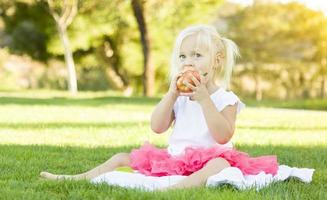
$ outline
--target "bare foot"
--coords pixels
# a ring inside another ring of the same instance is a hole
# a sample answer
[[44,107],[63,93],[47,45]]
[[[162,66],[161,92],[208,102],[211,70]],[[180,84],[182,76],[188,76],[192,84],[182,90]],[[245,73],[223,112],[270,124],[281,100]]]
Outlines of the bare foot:
[[41,171],[40,176],[46,179],[53,180],[72,180],[74,179],[73,176],[69,175],[60,175],[54,174],[47,172],[42,172]]

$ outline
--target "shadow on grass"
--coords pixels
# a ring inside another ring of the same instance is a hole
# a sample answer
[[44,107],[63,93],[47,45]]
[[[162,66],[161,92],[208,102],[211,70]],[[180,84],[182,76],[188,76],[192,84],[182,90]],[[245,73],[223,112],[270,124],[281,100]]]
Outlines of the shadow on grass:
[[326,99],[306,99],[286,100],[268,100],[270,99],[259,101],[259,102],[255,100],[251,99],[247,99],[243,101],[249,106],[258,107],[264,107],[281,108],[296,109],[315,110],[327,110],[327,103]]
[[[100,122],[28,122],[10,123],[6,123],[0,122],[0,127],[3,129],[53,129],[74,128],[91,128],[89,127],[98,128],[107,128],[126,127],[147,126],[149,125],[150,121],[136,121],[132,122],[128,121],[122,121],[120,122],[106,122],[108,123]],[[320,131],[327,130],[327,126],[322,124],[323,125],[308,127],[291,127],[288,125],[260,126],[242,125],[238,125],[237,128],[240,129],[263,130],[275,131],[276,130],[290,130],[313,131]]]
[[[41,98],[15,97],[10,97],[2,96],[0,99],[0,105],[45,105],[68,106],[92,106],[117,105],[121,104],[128,105],[154,105],[161,100],[159,97],[140,97],[136,96],[132,97],[114,96],[106,96],[90,98],[77,98],[63,97]],[[244,100],[247,106],[256,107],[286,108],[293,109],[299,109],[322,110],[327,110],[327,103],[324,99],[290,100],[263,100],[259,102],[255,100],[249,99]]]
[[292,127],[288,125],[276,125],[270,126],[264,125],[266,126],[261,126],[243,125],[237,125],[237,128],[240,129],[263,130],[267,131],[267,130],[271,131],[280,130],[288,130],[311,131],[318,131],[327,130],[327,125],[323,125],[324,124],[320,125],[302,127],[300,126],[295,127],[295,126]]
[[132,122],[128,121],[124,121],[122,122],[110,122],[106,123],[102,122],[92,122],[94,123],[89,122],[85,123],[81,122],[45,122],[39,123],[41,122],[21,123],[0,123],[0,127],[3,129],[37,129],[35,130],[42,129],[53,129],[74,128],[79,128],[77,129],[84,128],[91,128],[89,127],[98,128],[107,128],[128,127],[145,126],[149,124],[149,121],[138,121]]
[[13,97],[0,97],[0,104],[3,105],[43,105],[70,106],[99,106],[115,104],[115,105],[119,104],[130,105],[149,105],[156,104],[161,98],[131,97],[127,97],[107,96],[102,97],[88,98],[70,98],[64,97],[42,98],[35,98]]

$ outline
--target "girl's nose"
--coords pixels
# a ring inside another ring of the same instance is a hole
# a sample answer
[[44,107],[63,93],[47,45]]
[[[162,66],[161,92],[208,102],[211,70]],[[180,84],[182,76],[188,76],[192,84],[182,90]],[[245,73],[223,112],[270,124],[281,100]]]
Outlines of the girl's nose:
[[186,67],[194,67],[194,60],[193,62],[192,58],[188,58],[184,60],[186,61],[183,62],[183,66]]

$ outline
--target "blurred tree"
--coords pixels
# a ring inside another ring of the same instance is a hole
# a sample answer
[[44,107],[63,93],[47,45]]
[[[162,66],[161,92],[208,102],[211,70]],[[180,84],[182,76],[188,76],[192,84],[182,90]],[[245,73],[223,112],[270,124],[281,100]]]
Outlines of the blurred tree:
[[[266,3],[256,3],[229,16],[223,18],[228,21],[229,27],[227,33],[240,47],[245,68],[242,73],[253,77],[255,84],[255,96],[257,100],[261,100],[263,94],[262,81],[271,83],[273,90],[278,82],[282,84],[286,89],[288,97],[293,97],[300,96],[305,97],[309,95],[314,79],[314,74],[318,71],[317,66],[313,64],[314,58],[319,51],[319,45],[323,44],[319,34],[324,35],[321,30],[323,23],[316,23],[327,20],[322,15],[299,4],[295,3],[286,4]],[[322,53],[322,47],[320,53],[326,55],[326,53]],[[324,57],[320,55],[319,58]]]
[[[255,95],[257,99],[277,92],[280,88],[287,91],[286,95],[290,98],[301,96],[309,97],[319,93],[322,98],[326,93],[326,34],[326,19],[323,15],[298,4],[272,4],[256,3],[255,5],[242,9],[237,8],[235,13],[223,18],[230,24],[224,33],[239,44],[242,52],[244,70],[238,71],[241,76],[252,76],[256,84]],[[137,92],[144,91],[142,86],[145,69],[142,57],[142,43],[140,43],[140,27],[133,10],[132,1],[110,0],[100,0],[96,1],[86,0],[78,3],[79,13],[66,31],[69,38],[70,48],[75,57],[77,74],[79,81],[79,88],[88,89],[115,89],[124,90],[131,94],[131,87]],[[0,16],[3,29],[0,34],[1,39],[0,43],[1,47],[9,47],[10,53],[21,54],[28,54],[34,59],[44,60],[52,69],[59,67],[61,75],[57,78],[63,79],[61,64],[65,54],[62,47],[61,40],[57,33],[55,22],[46,10],[49,4],[44,0],[1,0],[0,5]],[[156,91],[163,92],[167,87],[166,80],[171,51],[176,36],[180,30],[191,24],[200,23],[210,23],[215,16],[221,1],[205,0],[196,3],[189,0],[160,0],[156,1],[138,1],[142,7],[149,37],[152,61],[155,71]],[[58,12],[64,9],[59,5],[65,1],[52,1],[59,4],[54,10]],[[225,23],[215,23],[219,31],[224,28]],[[224,7],[218,14],[226,14],[230,11]],[[267,81],[272,86],[267,90]]]
[[[280,48],[278,38],[275,37],[279,34],[281,28],[283,28],[283,22],[280,21],[278,13],[280,13],[277,7],[273,5],[268,6],[264,5],[253,4],[253,6],[241,10],[233,15],[226,18],[229,23],[229,27],[227,31],[228,35],[240,46],[243,62],[246,64],[243,72],[252,77],[255,83],[255,97],[258,101],[262,99],[262,80],[272,80],[276,78],[272,75],[278,75],[275,73],[270,73],[273,71],[268,68],[270,67],[265,68],[265,63],[270,63],[276,60],[277,52]],[[266,17],[268,14],[269,18]]]
[[[142,46],[139,42],[139,34],[137,21],[133,15],[131,1],[121,1],[117,0],[109,1],[100,0],[98,1],[82,1],[79,9],[79,13],[69,30],[72,37],[72,48],[76,51],[84,50],[98,57],[98,64],[106,66],[106,70],[108,77],[108,81],[116,88],[130,91],[131,85],[137,89],[143,83],[142,76],[145,72],[144,67],[142,67],[142,55],[140,50]],[[147,17],[148,31],[151,31],[151,51],[153,51],[153,66],[156,66],[156,84],[166,89],[166,81],[164,81],[167,73],[173,41],[180,30],[192,23],[208,23],[220,1],[204,1],[198,4],[193,3],[186,0],[180,0],[178,1],[147,1],[144,5],[144,13]],[[59,52],[53,42],[51,49],[54,52]],[[115,12],[108,12],[108,10],[115,10]],[[155,87],[153,83],[151,87]],[[89,31],[84,30],[89,29]]]
[[50,18],[46,16],[46,14],[41,4],[35,4],[33,0],[27,1],[29,0],[23,1],[16,0],[14,1],[0,1],[0,16],[4,24],[4,29],[1,35],[1,40],[0,44],[3,48],[5,46],[9,47],[11,53],[20,54],[18,55],[29,54],[32,58],[44,61],[48,59],[49,55],[46,49],[46,43],[48,39],[48,35],[52,32],[51,28],[50,28],[52,24],[48,22]]
[[150,43],[151,45],[149,34],[147,29],[147,25],[145,17],[144,5],[145,1],[141,0],[131,0],[131,4],[133,11],[135,17],[137,21],[141,37],[141,41],[143,50],[143,57],[144,61],[143,66],[144,70],[143,75],[143,95],[146,96],[152,96],[154,93],[154,69],[152,61],[151,52],[151,48]]
[[[296,87],[297,97],[307,98],[321,91],[317,91],[315,84],[319,78],[325,76],[326,72],[324,74],[321,66],[322,56],[326,56],[326,52],[321,48],[321,44],[326,42],[326,34],[321,30],[326,29],[326,18],[322,13],[311,10],[300,4],[292,3],[284,6],[285,12],[290,11],[284,19],[288,22],[289,30],[283,32],[282,37],[284,44],[282,45],[287,47],[287,50],[281,51],[285,53],[280,55],[282,61],[287,61],[290,63],[294,63],[293,65],[296,69],[295,71],[298,75],[298,82],[300,82],[300,87]],[[294,85],[292,89],[294,91]]]
[[165,92],[169,84],[167,84],[169,71],[170,59],[175,39],[180,31],[190,25],[197,24],[207,24],[212,22],[217,15],[216,11],[222,3],[222,0],[202,0],[197,2],[188,0],[157,0],[155,1],[147,1],[145,5],[148,22],[148,29],[151,33],[151,47],[153,54],[153,62],[155,67],[156,91]]
[[70,43],[67,34],[67,27],[72,23],[73,19],[77,13],[78,11],[78,0],[72,0],[56,1],[56,3],[53,2],[53,0],[47,0],[49,7],[49,11],[56,23],[56,25],[64,50],[65,59],[68,72],[69,80],[68,82],[69,90],[72,94],[76,94],[78,89],[77,86],[77,82],[75,64],[74,65],[73,55],[70,47]]
[[[139,41],[139,34],[137,21],[132,9],[131,1],[111,0],[112,1],[103,0],[93,1],[87,0],[79,2],[79,14],[74,17],[74,21],[66,31],[70,39],[70,48],[74,54],[77,66],[77,71],[79,79],[87,76],[86,74],[92,71],[100,73],[98,77],[102,79],[103,71],[107,76],[107,80],[110,84],[109,88],[116,88],[130,92],[131,86],[137,90],[141,90],[143,69],[142,64],[142,46]],[[167,1],[148,1],[142,5],[147,19],[148,31],[153,32],[151,39],[151,49],[153,52],[153,66],[156,66],[156,83],[162,91],[166,89],[167,85],[165,80],[170,59],[169,58],[174,39],[179,31],[190,24],[197,23],[208,23],[214,11],[221,1],[207,0],[196,3],[190,2],[189,0]],[[45,57],[46,61],[50,58],[61,59],[65,53],[63,50],[60,37],[56,37],[55,20],[52,21],[45,12],[49,4],[44,0],[16,0],[24,6],[18,12],[14,12],[16,16],[21,16],[33,24],[28,26],[24,24],[20,27],[24,27],[23,31],[17,31],[16,38],[24,42],[22,53],[26,53],[26,47],[30,48],[34,45],[38,44],[42,44],[44,48],[38,47],[31,49],[35,55],[39,55],[34,52],[46,53]],[[5,26],[7,30],[11,29],[8,35],[11,37],[12,30],[18,27],[18,30],[22,29],[17,25],[25,19],[17,18],[17,23],[11,23],[15,18],[9,16]],[[33,45],[24,44],[29,42],[25,38],[28,31],[28,35],[37,39],[42,39],[43,42],[33,42]],[[55,11],[59,16],[59,12],[63,10],[63,1],[53,1],[57,7],[55,7]],[[82,81],[82,88],[92,81],[88,78]],[[12,1],[6,1],[7,6],[12,6],[15,11],[16,3],[12,4]],[[31,7],[43,8],[43,11],[33,11]],[[17,52],[17,46],[13,46],[12,50]],[[26,32],[26,27],[30,28]],[[56,67],[60,64],[57,62]],[[151,87],[155,87],[153,83]]]
[[319,69],[318,69],[316,74],[315,79],[320,81],[320,97],[324,99],[327,95],[327,18],[323,16],[323,13],[317,13],[315,18],[313,19],[312,20],[316,27],[314,31],[315,31],[317,35],[313,39],[315,43],[317,50],[315,53],[314,58],[315,63],[317,63]]
[[[96,1],[80,1],[79,14],[70,28],[70,33],[72,36],[72,47],[76,54],[75,58],[80,62],[82,68],[89,68],[83,72],[92,70],[104,73],[109,84],[109,88],[123,90],[125,95],[130,95],[132,91],[131,83],[130,81],[139,70],[135,70],[136,64],[130,66],[126,64],[126,60],[133,59],[136,51],[131,47],[130,43],[138,43],[134,39],[138,35],[134,32],[136,27],[133,26],[133,16],[125,13],[131,13],[129,1],[111,0],[113,1],[101,0]],[[51,51],[60,53],[55,40],[53,39]],[[124,52],[124,46],[128,46],[132,53],[128,54]],[[108,10],[115,10],[115,12],[108,12]]]

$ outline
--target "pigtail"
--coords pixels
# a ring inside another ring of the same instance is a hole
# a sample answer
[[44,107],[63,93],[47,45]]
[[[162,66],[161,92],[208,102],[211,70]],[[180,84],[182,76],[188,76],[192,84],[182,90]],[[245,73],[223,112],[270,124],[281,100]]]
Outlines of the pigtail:
[[225,89],[229,89],[232,72],[234,67],[236,58],[241,56],[240,55],[239,50],[237,46],[232,40],[225,38],[221,38],[221,40],[224,46],[225,50],[225,58],[224,69],[222,87]]

